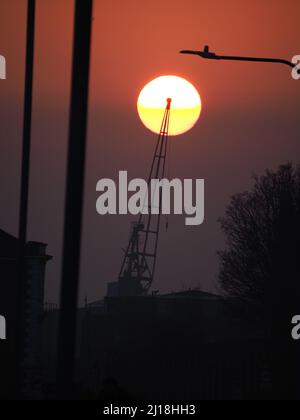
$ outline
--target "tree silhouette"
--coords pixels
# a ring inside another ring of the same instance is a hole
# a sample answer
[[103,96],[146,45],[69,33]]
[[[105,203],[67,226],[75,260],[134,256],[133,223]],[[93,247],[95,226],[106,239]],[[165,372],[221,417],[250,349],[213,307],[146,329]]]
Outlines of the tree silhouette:
[[293,316],[300,313],[300,167],[294,168],[291,163],[279,167],[277,172],[267,171],[264,176],[254,178],[255,183],[252,191],[233,196],[225,216],[221,221],[222,229],[227,238],[226,250],[219,253],[221,263],[219,281],[221,287],[227,296],[234,297],[253,304],[255,311],[270,340],[273,357],[273,369],[275,387],[282,398],[285,389],[287,399],[291,398],[291,389],[295,390],[294,374],[291,372],[296,371],[295,358],[295,344],[291,339],[291,320]]

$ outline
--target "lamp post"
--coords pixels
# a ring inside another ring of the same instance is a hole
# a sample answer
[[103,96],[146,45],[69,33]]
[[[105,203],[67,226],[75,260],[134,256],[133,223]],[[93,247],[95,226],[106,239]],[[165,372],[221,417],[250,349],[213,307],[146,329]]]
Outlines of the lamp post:
[[27,28],[26,51],[25,89],[24,96],[23,136],[22,153],[21,183],[20,196],[19,223],[19,230],[18,235],[19,239],[18,268],[17,274],[18,278],[17,313],[17,337],[16,390],[18,395],[22,396],[23,388],[23,366],[25,338],[25,320],[27,283],[26,276],[26,261],[25,250],[27,239],[28,209],[29,191],[30,164],[31,144],[32,111],[33,93],[34,52],[35,40],[35,20],[36,4],[35,0],[28,0],[27,5]]
[[[218,60],[237,61],[248,62],[267,63],[280,64],[288,66],[294,69],[296,64],[284,59],[270,58],[245,57],[235,56],[230,56],[218,55],[215,53],[211,52],[208,46],[205,46],[203,51],[184,50],[180,51],[181,54],[192,55],[200,56],[202,58],[212,60]],[[298,74],[300,74],[300,70],[298,70]]]
[[[247,57],[218,55],[215,53],[211,52],[208,46],[205,46],[203,51],[184,50],[180,51],[181,54],[190,55],[195,55],[200,57],[204,59],[213,60],[223,60],[232,61],[249,62],[264,63],[268,63],[279,64],[287,66],[293,69],[296,69],[296,64],[285,59],[269,58]],[[300,381],[298,379],[297,387],[297,391],[299,395],[300,389]],[[295,71],[300,75],[300,70],[299,68]],[[298,362],[298,372],[300,368],[300,362]],[[300,347],[300,342],[297,342],[298,347]]]
[[58,345],[57,368],[57,381],[59,398],[69,399],[74,396],[74,371],[76,343],[77,310],[78,298],[82,223],[84,188],[86,141],[88,117],[88,99],[90,64],[91,46],[93,0],[75,0],[75,23],[73,47],[73,60],[71,104],[69,131],[68,161],[65,215],[63,258],[61,293],[61,300]]

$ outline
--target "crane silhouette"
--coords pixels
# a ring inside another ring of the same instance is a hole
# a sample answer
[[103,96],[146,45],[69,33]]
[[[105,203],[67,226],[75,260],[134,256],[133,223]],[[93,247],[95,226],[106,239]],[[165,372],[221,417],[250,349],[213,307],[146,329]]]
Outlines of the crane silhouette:
[[[148,210],[147,214],[140,214],[138,221],[134,223],[119,275],[119,295],[146,295],[153,281],[155,272],[161,220],[161,196],[162,192],[160,188],[159,210],[157,215],[152,213],[152,203],[148,203]],[[148,180],[148,188],[152,179],[160,180],[164,178],[168,146],[170,114],[172,98],[168,98],[166,107],[152,162],[150,173]]]

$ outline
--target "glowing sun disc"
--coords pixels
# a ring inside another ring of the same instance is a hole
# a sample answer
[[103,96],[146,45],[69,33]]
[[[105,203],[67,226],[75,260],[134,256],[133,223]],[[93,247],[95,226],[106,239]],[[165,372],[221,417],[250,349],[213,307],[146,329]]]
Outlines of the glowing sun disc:
[[167,103],[167,98],[172,98],[169,134],[172,136],[180,135],[192,129],[197,122],[201,114],[202,106],[200,95],[194,86],[186,80],[177,76],[162,76],[148,83],[142,90],[139,96],[137,105],[139,117],[145,126],[153,132],[159,134],[163,117]]

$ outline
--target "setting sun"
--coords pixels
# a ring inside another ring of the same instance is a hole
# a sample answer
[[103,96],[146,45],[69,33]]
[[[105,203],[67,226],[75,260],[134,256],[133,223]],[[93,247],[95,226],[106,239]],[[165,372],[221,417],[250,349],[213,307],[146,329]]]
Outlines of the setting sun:
[[144,125],[150,130],[155,133],[159,133],[166,105],[167,97],[172,99],[170,124],[169,133],[172,136],[180,135],[190,130],[196,123],[200,116],[202,107],[200,95],[196,89],[191,83],[184,79],[176,76],[162,76],[152,81],[144,87],[139,96],[137,105],[140,118]]

